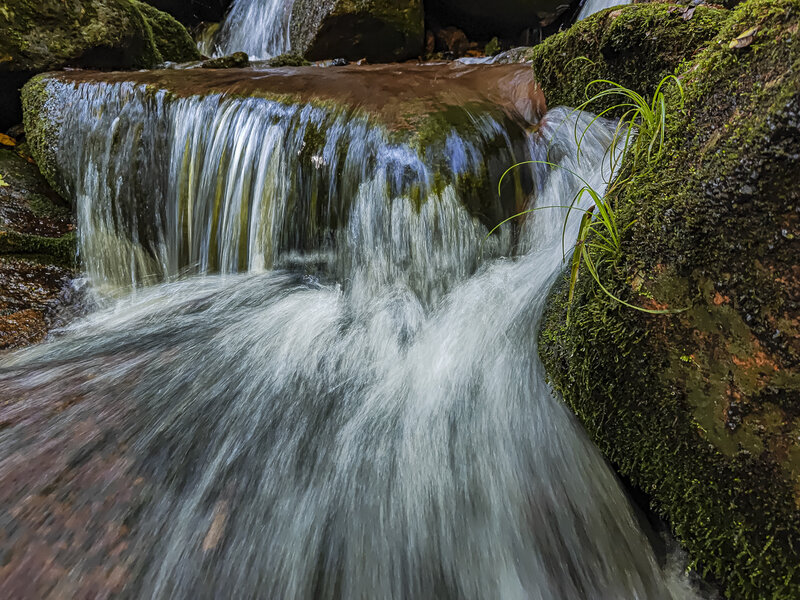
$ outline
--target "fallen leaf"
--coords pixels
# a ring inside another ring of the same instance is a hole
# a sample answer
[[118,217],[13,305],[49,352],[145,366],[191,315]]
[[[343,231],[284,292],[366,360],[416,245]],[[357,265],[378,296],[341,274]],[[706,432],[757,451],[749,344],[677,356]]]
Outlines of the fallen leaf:
[[753,42],[754,38],[758,31],[758,27],[753,27],[742,33],[729,43],[729,48],[734,49],[740,49],[749,46]]
[[690,20],[693,16],[695,12],[696,8],[697,7],[692,7],[687,9],[683,14],[683,19],[686,21]]
[[8,146],[13,147],[17,145],[17,143],[15,139],[8,136],[4,134],[0,133],[0,145]]

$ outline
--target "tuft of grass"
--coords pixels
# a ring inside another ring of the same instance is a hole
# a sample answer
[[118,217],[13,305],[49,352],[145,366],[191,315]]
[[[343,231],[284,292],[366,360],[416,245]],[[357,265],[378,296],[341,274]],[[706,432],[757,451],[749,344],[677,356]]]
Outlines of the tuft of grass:
[[[643,168],[652,168],[663,155],[665,141],[668,87],[673,83],[678,91],[678,108],[683,108],[684,92],[681,82],[672,74],[661,80],[649,102],[640,94],[616,82],[599,78],[586,86],[586,100],[571,112],[585,112],[597,103],[611,96],[621,98],[619,102],[597,113],[581,131],[576,119],[574,133],[577,144],[578,161],[580,161],[581,147],[588,131],[600,119],[611,113],[620,114],[607,154],[611,175],[605,193],[601,194],[577,173],[549,161],[523,161],[512,166],[502,175],[498,183],[498,195],[505,177],[514,169],[524,164],[541,164],[567,170],[584,184],[569,205],[562,230],[562,252],[566,261],[565,239],[567,222],[573,209],[584,211],[572,257],[569,286],[567,324],[569,324],[571,307],[581,268],[584,265],[600,289],[613,300],[629,308],[652,314],[667,314],[681,312],[687,309],[649,309],[626,302],[611,292],[602,282],[599,274],[605,265],[615,266],[622,252],[621,235],[633,222],[619,226],[616,202],[617,191],[628,183],[634,173]],[[505,223],[534,211],[563,207],[558,205],[532,208],[516,214],[499,223],[487,234],[487,238]],[[575,208],[586,193],[591,197],[592,205],[589,209]],[[618,176],[621,160],[630,157],[626,167],[627,177]],[[599,85],[607,86],[590,96],[590,89]]]

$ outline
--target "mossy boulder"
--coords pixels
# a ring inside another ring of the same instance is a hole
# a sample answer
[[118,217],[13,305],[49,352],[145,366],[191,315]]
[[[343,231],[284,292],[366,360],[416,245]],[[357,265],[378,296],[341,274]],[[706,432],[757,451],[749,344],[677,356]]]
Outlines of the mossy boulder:
[[[586,86],[598,78],[609,79],[645,95],[651,95],[663,77],[671,74],[680,63],[715,37],[729,15],[728,11],[706,6],[697,6],[689,20],[684,18],[685,13],[675,5],[652,3],[603,10],[574,25],[565,32],[549,38],[543,43],[531,49],[527,57],[532,62],[537,81],[546,92],[549,106],[579,106],[586,98]],[[595,110],[607,108],[619,100],[613,97],[593,106]]]
[[0,2],[0,110],[0,131],[22,120],[18,89],[34,74],[64,67],[108,69],[129,69],[150,68],[166,60],[187,60],[197,57],[185,28],[169,16],[135,0],[18,0],[13,2]]
[[[631,304],[651,309],[686,309],[676,314],[652,315],[625,307],[609,298],[588,276],[579,282],[568,326],[566,283],[553,289],[540,338],[540,352],[552,381],[610,461],[650,496],[702,573],[720,582],[729,598],[800,598],[800,268],[800,49],[798,0],[748,0],[723,16],[719,34],[705,43],[705,19],[691,20],[673,27],[702,27],[675,70],[685,89],[684,109],[674,87],[668,94],[666,151],[651,168],[623,169],[629,181],[614,194],[620,225],[632,224],[624,233],[621,259],[599,273],[604,286]],[[581,83],[590,77],[622,78],[651,91],[669,67],[653,54],[640,54],[634,67],[626,54],[604,54],[591,73],[575,58],[587,50],[576,44],[565,54],[571,31],[545,42],[539,56],[558,49],[564,74],[543,79],[545,95],[572,104],[582,95]],[[577,27],[583,39],[606,39],[617,18],[627,19],[641,8],[611,10]],[[661,27],[647,30],[650,38],[660,37]]]
[[150,28],[139,9],[129,0],[22,0],[14,2],[3,2],[0,11],[0,71],[21,71],[38,72],[60,68],[64,66],[103,68],[148,68],[162,61]]
[[538,28],[541,22],[550,20],[569,7],[570,2],[563,0],[497,0],[490,2],[483,0],[427,0],[425,9],[441,23],[447,25],[455,25],[473,35],[489,38],[494,35],[515,35],[528,28]]
[[131,0],[141,12],[150,26],[155,44],[163,60],[174,62],[186,62],[199,60],[201,56],[196,44],[185,28],[172,16],[155,8],[149,4],[135,0]]
[[421,0],[296,0],[293,6],[290,28],[291,51],[313,61],[334,58],[343,58],[356,61],[365,58],[371,62],[384,62],[399,61],[420,56],[423,50],[424,32],[423,4]]

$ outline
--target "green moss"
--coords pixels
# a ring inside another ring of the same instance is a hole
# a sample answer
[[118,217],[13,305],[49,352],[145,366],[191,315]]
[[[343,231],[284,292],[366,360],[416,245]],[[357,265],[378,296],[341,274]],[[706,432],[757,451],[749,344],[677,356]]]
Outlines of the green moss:
[[172,16],[138,0],[132,0],[135,7],[141,12],[151,29],[156,47],[164,60],[175,62],[188,62],[201,59],[201,55],[191,36],[181,23]]
[[268,63],[270,67],[290,67],[309,66],[312,64],[300,55],[292,53],[286,53],[270,59]]
[[62,266],[69,267],[75,267],[77,249],[75,233],[71,233],[55,238],[23,234],[11,231],[0,231],[0,255],[35,255],[48,257],[48,262]]
[[235,52],[233,54],[204,61],[201,66],[202,68],[215,69],[244,68],[250,65],[249,56],[243,52]]
[[[672,73],[680,62],[713,39],[720,29],[728,12],[705,6],[698,6],[690,20],[685,20],[680,12],[665,4],[644,4],[608,9],[579,22],[566,31],[546,39],[543,43],[533,48],[528,57],[532,62],[537,81],[541,85],[550,106],[564,105],[574,107],[586,100],[585,87],[600,76],[647,95],[651,95],[661,78]],[[597,105],[594,109],[607,108],[614,103],[612,97]]]
[[22,99],[24,111],[24,122],[26,135],[32,154],[38,165],[41,173],[52,187],[61,193],[57,180],[57,172],[56,151],[54,144],[57,139],[60,123],[57,111],[53,110],[52,101],[46,76],[36,76],[25,85],[22,91]]
[[6,3],[0,14],[0,64],[10,71],[38,72],[69,66],[105,68],[148,68],[162,61],[153,39],[152,30],[136,6],[129,0],[93,0],[89,2],[50,0],[20,0],[12,4]]
[[[620,266],[602,273],[603,281],[625,300],[648,306],[691,307],[677,316],[649,316],[615,304],[586,277],[578,284],[571,326],[565,325],[566,293],[564,286],[554,289],[540,338],[541,355],[553,382],[609,459],[650,497],[703,573],[720,581],[730,598],[800,598],[800,388],[800,281],[796,271],[800,198],[797,150],[800,145],[800,39],[797,34],[800,4],[797,0],[750,0],[726,15],[716,38],[675,66],[686,88],[686,110],[671,110],[666,153],[653,170],[636,173],[617,197],[621,221],[635,223],[626,232]],[[613,78],[628,67],[607,60],[587,77]],[[751,27],[759,28],[750,46],[733,50],[728,43]],[[654,68],[648,86],[658,82],[663,73]],[[644,77],[649,60],[638,67]]]

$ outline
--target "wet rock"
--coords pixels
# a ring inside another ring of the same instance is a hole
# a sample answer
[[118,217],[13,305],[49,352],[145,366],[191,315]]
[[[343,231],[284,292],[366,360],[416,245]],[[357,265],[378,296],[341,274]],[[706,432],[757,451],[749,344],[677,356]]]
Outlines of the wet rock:
[[[533,50],[545,93],[551,101],[573,104],[582,100],[582,83],[598,77],[620,81],[649,96],[665,73],[676,72],[683,83],[685,107],[674,87],[666,95],[666,149],[651,168],[622,167],[629,180],[614,196],[619,227],[626,227],[619,261],[598,273],[605,287],[636,307],[686,309],[673,315],[651,315],[619,305],[600,290],[590,276],[579,281],[569,326],[566,322],[568,292],[564,283],[553,291],[540,339],[540,352],[553,383],[609,459],[650,497],[701,571],[722,583],[727,598],[800,598],[800,361],[800,212],[800,168],[795,157],[800,146],[800,38],[797,34],[800,6],[796,0],[748,0],[732,12],[699,5],[689,21],[667,5],[642,5],[603,12]],[[756,25],[760,28],[747,48],[731,48],[730,42]],[[634,36],[665,47],[643,52]],[[558,60],[559,73],[547,70],[548,60]],[[648,22],[648,29],[638,34],[634,22]],[[577,56],[588,56],[593,62],[574,61]]]
[[370,62],[384,62],[399,61],[420,56],[423,50],[424,36],[424,23],[422,1],[417,0],[295,0],[290,26],[292,50],[312,61],[341,57],[353,61],[364,59]]
[[243,68],[250,66],[249,56],[243,52],[237,52],[230,55],[203,61],[200,66],[207,69],[220,69]]
[[311,63],[300,55],[290,53],[286,53],[273,58],[268,61],[268,65],[271,67],[286,67],[309,66]]
[[16,348],[41,341],[50,329],[63,321],[61,311],[72,302],[72,281],[74,277],[75,242],[74,225],[69,207],[44,181],[36,166],[21,150],[0,147],[0,175],[6,185],[0,186],[0,351]]

